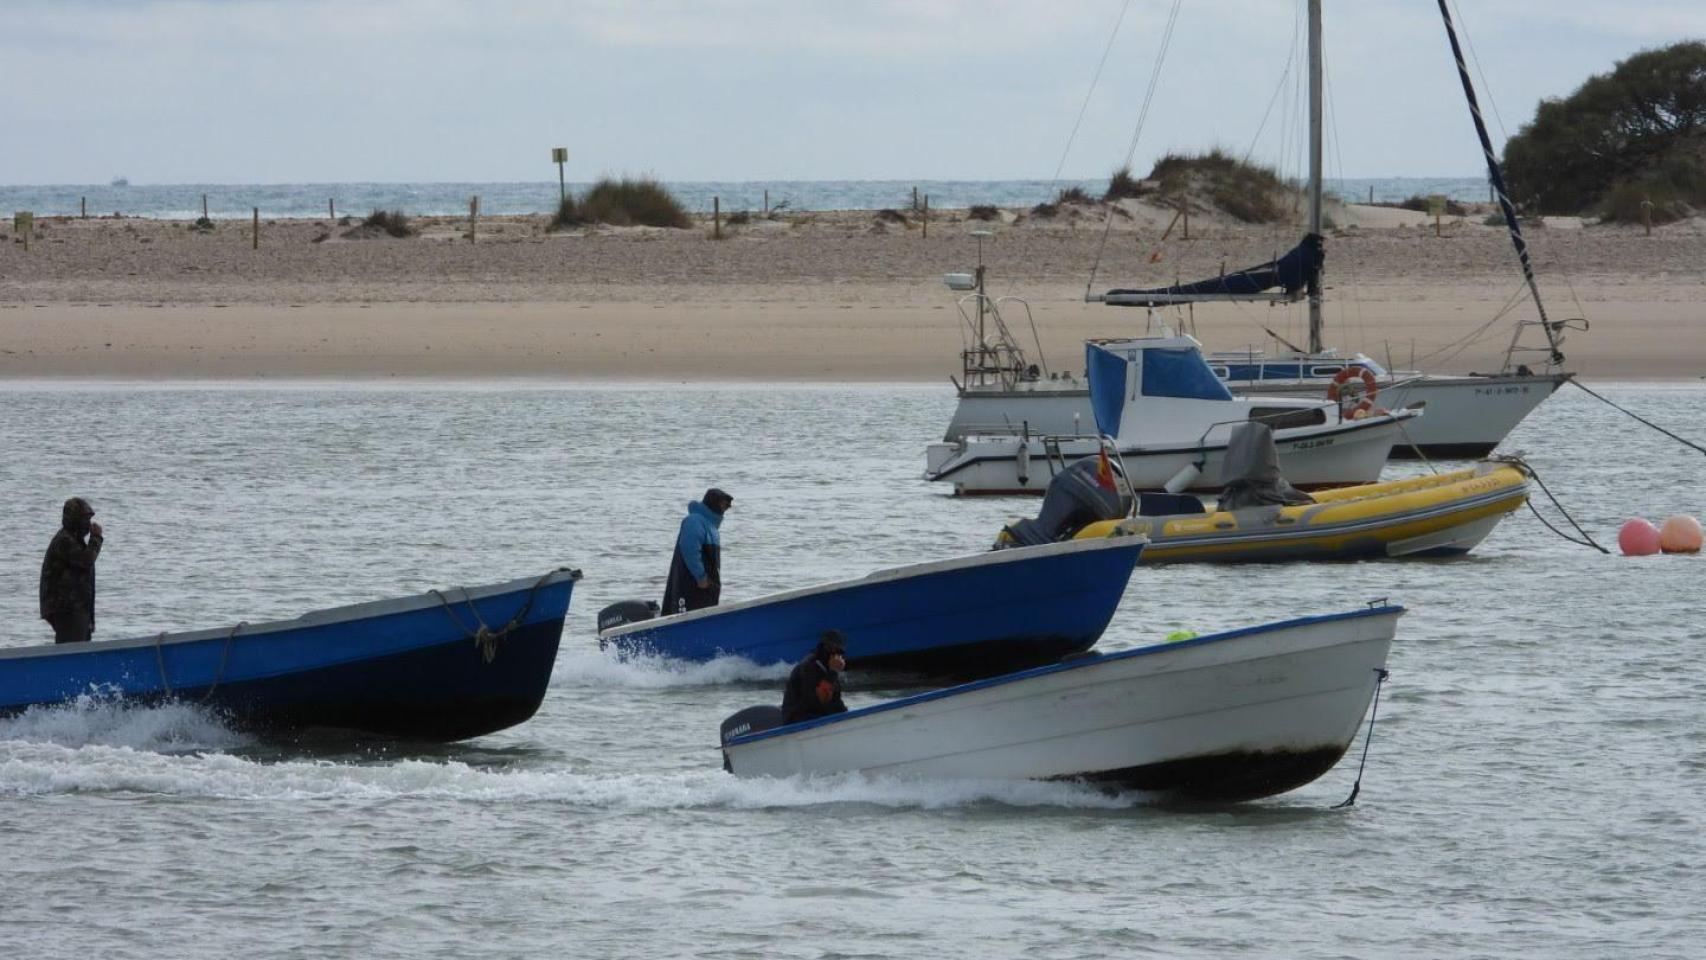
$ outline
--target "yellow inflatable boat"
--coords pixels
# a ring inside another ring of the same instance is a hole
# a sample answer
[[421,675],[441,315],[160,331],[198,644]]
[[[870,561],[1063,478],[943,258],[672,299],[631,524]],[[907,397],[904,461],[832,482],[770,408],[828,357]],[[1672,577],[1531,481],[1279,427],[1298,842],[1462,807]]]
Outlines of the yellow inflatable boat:
[[[1492,459],[1460,471],[1316,492],[1313,503],[1290,505],[1267,504],[1227,511],[1138,516],[1086,523],[1068,535],[1074,539],[1141,534],[1150,539],[1141,563],[1325,560],[1464,554],[1480,543],[1503,518],[1527,502],[1530,472],[1519,459]],[[998,537],[997,547],[1020,545],[1011,526]],[[1159,498],[1165,503],[1191,502],[1195,498]]]

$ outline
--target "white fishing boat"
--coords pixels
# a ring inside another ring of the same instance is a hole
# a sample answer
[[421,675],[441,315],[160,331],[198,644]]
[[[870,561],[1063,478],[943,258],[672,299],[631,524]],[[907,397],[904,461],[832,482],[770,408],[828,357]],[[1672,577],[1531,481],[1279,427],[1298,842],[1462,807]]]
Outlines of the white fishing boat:
[[728,718],[721,731],[725,768],[739,777],[784,777],[852,772],[902,778],[1078,780],[1205,800],[1247,800],[1281,793],[1314,781],[1336,764],[1353,741],[1383,672],[1402,607],[1382,605],[1347,613],[1298,619],[1084,658],[855,709],[845,713],[783,726],[777,707],[754,707]]
[[1366,483],[1377,480],[1394,443],[1422,411],[1356,407],[1360,414],[1349,417],[1339,402],[1297,398],[1235,398],[1209,370],[1193,337],[1169,336],[1087,343],[1086,368],[1092,393],[1090,433],[970,435],[957,442],[936,443],[927,448],[926,479],[952,483],[958,495],[1043,494],[1053,476],[1079,460],[1101,454],[1103,434],[1111,439],[1133,490],[1217,491],[1226,484],[1221,467],[1234,426],[1256,420],[1272,426],[1282,471],[1295,486],[1308,489]]
[[[1425,403],[1429,416],[1410,427],[1392,450],[1395,457],[1484,457],[1497,447],[1514,427],[1569,378],[1561,348],[1566,329],[1587,329],[1584,319],[1550,320],[1542,304],[1521,230],[1480,119],[1466,73],[1462,82],[1481,138],[1494,191],[1504,214],[1538,316],[1518,321],[1498,372],[1443,375],[1387,370],[1365,355],[1344,355],[1325,346],[1322,315],[1322,275],[1325,259],[1322,226],[1321,24],[1318,0],[1309,3],[1310,117],[1307,233],[1297,247],[1271,262],[1199,282],[1144,289],[1117,289],[1086,297],[1091,302],[1146,309],[1153,329],[1158,312],[1217,302],[1292,303],[1307,300],[1309,339],[1306,350],[1279,340],[1285,351],[1270,357],[1261,352],[1215,353],[1207,357],[1212,371],[1241,397],[1320,396],[1328,391],[1360,393],[1393,410]],[[1072,435],[1090,429],[1088,385],[1033,364],[1003,323],[1000,308],[1015,298],[991,300],[984,295],[980,265],[974,292],[960,302],[963,316],[969,301],[975,305],[976,323],[968,323],[973,345],[963,353],[963,381],[956,381],[959,402],[943,439],[952,442],[971,436],[1022,433]],[[1545,343],[1529,347],[1524,335],[1537,327]]]

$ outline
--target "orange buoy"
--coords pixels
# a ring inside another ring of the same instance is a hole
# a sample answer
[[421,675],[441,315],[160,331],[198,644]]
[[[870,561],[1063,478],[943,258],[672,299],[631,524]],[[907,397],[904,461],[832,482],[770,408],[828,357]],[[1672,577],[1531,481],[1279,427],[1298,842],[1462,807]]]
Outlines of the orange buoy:
[[1650,522],[1641,518],[1635,518],[1626,522],[1619,530],[1618,541],[1622,553],[1627,556],[1644,556],[1658,553],[1661,547],[1659,530]]
[[1659,530],[1659,543],[1662,550],[1667,553],[1697,553],[1701,550],[1703,537],[1701,524],[1692,516],[1684,515],[1673,515],[1665,520]]

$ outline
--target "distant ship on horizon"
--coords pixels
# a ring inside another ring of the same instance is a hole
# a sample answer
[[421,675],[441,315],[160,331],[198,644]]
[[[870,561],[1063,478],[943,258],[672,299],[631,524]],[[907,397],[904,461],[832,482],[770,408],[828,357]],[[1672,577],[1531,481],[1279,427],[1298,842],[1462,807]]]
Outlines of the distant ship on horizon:
[[121,175],[113,178],[110,183],[111,186],[120,188],[129,186],[130,182],[127,178]]

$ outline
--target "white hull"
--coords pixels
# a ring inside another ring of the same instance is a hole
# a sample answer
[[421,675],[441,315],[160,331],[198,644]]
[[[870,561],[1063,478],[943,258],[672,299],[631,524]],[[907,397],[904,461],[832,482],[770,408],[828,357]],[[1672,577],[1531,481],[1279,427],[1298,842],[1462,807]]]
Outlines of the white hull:
[[[957,495],[1043,494],[1053,476],[1079,459],[1097,455],[1098,443],[1092,439],[1076,440],[991,436],[969,438],[961,442],[932,444],[927,450],[927,479],[953,482]],[[1426,418],[1407,414],[1396,417],[1379,417],[1329,426],[1276,431],[1275,440],[1281,474],[1299,488],[1325,487],[1376,482],[1395,442],[1401,439],[1400,429]],[[1225,449],[1223,438],[1217,447],[1123,448],[1119,458],[1133,490],[1159,490],[1183,470],[1202,460],[1201,472],[1186,489],[1216,493],[1225,486],[1221,470]]]
[[1330,769],[1353,740],[1376,685],[1376,671],[1384,666],[1402,608],[1386,607],[1374,611],[1289,622],[1076,661],[907,698],[837,717],[730,740],[724,747],[728,768],[740,777],[828,774],[856,771],[888,776],[958,779],[1080,779],[1223,799],[1245,799],[1290,790]]
[[[1377,404],[1393,410],[1425,402],[1426,417],[1408,424],[1396,447],[1401,454],[1413,446],[1429,457],[1481,457],[1495,449],[1515,426],[1563,383],[1564,375],[1427,376],[1381,384]],[[944,439],[951,441],[977,434],[1093,435],[1095,430],[1088,392],[1081,382],[1048,382],[1013,391],[985,390],[962,392]],[[1228,384],[1237,395],[1253,398],[1273,396],[1323,398],[1328,381],[1293,381]]]

